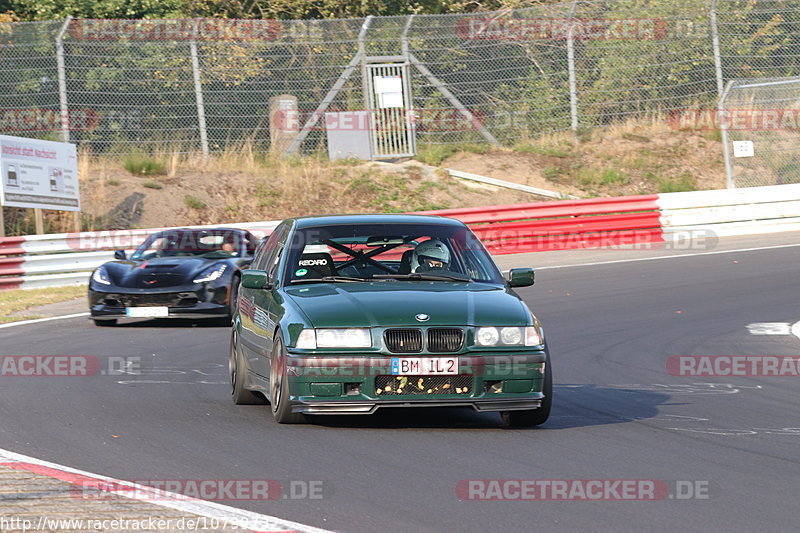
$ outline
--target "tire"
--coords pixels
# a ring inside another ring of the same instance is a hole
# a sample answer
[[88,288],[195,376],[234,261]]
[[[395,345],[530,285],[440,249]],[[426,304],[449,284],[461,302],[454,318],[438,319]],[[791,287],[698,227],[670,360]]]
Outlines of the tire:
[[541,408],[530,410],[507,411],[500,413],[504,421],[509,427],[534,427],[545,423],[548,419],[550,415],[552,404],[552,368],[550,362],[549,352],[547,352],[546,365],[543,388],[543,392],[545,396],[541,403]]
[[236,274],[232,277],[232,282],[229,288],[229,310],[228,317],[232,319],[234,316],[238,308],[238,297],[240,280],[240,276]]
[[286,392],[288,377],[285,348],[282,337],[278,334],[273,347],[272,360],[270,374],[270,401],[272,413],[276,421],[280,424],[296,424],[306,422],[305,415],[298,413],[293,413]]
[[235,329],[231,336],[231,340],[229,352],[229,373],[232,390],[232,398],[234,403],[238,405],[247,405],[266,404],[265,399],[260,395],[248,390],[244,387],[246,371],[242,358],[238,349]]
[[106,319],[104,320],[94,319],[94,324],[99,327],[106,327],[115,326],[117,323],[117,319]]

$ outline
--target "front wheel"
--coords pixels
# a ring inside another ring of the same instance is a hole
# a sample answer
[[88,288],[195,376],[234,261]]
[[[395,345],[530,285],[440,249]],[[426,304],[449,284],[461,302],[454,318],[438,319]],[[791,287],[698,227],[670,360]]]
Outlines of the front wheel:
[[545,366],[545,372],[543,388],[544,398],[541,403],[541,407],[533,410],[506,411],[501,413],[504,422],[510,427],[534,427],[545,423],[548,419],[550,415],[552,403],[552,370],[550,362],[550,357],[548,351]]
[[287,363],[287,358],[285,348],[281,337],[277,335],[273,349],[270,376],[270,402],[273,415],[276,421],[281,424],[294,424],[306,422],[304,415],[299,413],[293,413],[289,399],[289,393]]

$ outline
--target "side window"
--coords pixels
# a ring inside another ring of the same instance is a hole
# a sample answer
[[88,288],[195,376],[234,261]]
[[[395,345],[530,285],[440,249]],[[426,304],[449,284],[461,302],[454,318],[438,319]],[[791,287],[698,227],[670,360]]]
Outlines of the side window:
[[281,244],[285,238],[285,236],[288,231],[288,224],[282,224],[276,228],[259,250],[255,259],[253,268],[261,270],[270,270],[276,262],[276,257],[279,257],[279,252],[281,248]]

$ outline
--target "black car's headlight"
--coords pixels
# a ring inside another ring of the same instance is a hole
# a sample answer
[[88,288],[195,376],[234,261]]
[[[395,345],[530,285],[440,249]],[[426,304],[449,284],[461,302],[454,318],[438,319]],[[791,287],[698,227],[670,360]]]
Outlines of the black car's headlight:
[[104,266],[99,266],[94,272],[91,279],[95,282],[100,284],[107,285],[111,285],[111,282],[107,272]]
[[543,340],[538,327],[534,326],[520,327],[512,326],[514,327],[478,327],[475,331],[475,344],[478,346],[537,346],[542,344]]
[[193,281],[195,283],[200,283],[212,281],[219,279],[224,273],[227,268],[227,264],[214,264],[207,268],[202,271]]

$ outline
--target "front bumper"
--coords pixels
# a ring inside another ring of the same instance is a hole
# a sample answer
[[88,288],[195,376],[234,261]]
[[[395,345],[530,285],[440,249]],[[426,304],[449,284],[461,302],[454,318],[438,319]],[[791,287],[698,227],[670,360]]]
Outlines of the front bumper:
[[544,393],[534,393],[525,398],[485,398],[463,399],[447,401],[423,399],[413,400],[382,400],[378,402],[359,402],[349,401],[331,402],[319,401],[294,404],[292,408],[292,412],[314,415],[329,415],[372,414],[380,408],[397,407],[470,407],[480,412],[491,412],[517,410],[530,410],[539,408],[544,397]]
[[[293,412],[314,415],[336,415],[371,414],[382,408],[393,407],[469,407],[480,412],[527,410],[539,409],[544,398],[543,388],[546,358],[544,350],[525,353],[487,353],[479,355],[468,354],[452,355],[459,357],[459,374],[452,376],[397,376],[391,374],[392,356],[289,357],[288,369],[289,397]],[[383,387],[402,377],[407,377],[410,384],[400,393],[396,387]],[[447,357],[444,355],[420,355],[420,357]]]
[[159,318],[212,318],[225,316],[229,314],[227,286],[209,286],[185,285],[187,286],[169,287],[158,291],[112,287],[99,291],[93,288],[88,291],[90,319],[127,318],[126,308],[168,307],[168,316]]

